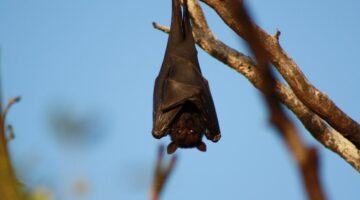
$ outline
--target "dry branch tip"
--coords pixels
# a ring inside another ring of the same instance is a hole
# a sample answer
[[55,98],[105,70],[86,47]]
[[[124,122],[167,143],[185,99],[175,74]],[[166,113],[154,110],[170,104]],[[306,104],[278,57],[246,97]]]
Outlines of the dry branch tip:
[[170,28],[155,22],[152,23],[153,27],[154,28],[163,32],[168,33],[170,32]]
[[3,114],[2,112],[4,122],[2,123],[5,123],[5,119],[7,115],[7,114],[12,106],[16,103],[18,103],[21,99],[21,97],[19,96],[15,96],[17,97],[11,97],[8,101],[8,103],[3,112]]
[[281,34],[281,31],[278,29],[277,29],[275,34],[274,37],[279,43],[280,36]]

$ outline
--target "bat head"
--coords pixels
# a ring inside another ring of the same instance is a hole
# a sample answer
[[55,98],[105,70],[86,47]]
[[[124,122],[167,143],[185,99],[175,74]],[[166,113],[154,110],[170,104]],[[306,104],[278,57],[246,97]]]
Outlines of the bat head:
[[205,129],[202,115],[201,114],[194,104],[188,102],[183,105],[181,109],[170,126],[170,135],[172,142],[168,146],[167,150],[169,154],[174,153],[178,147],[183,148],[191,148],[195,147],[202,151],[206,151],[206,145],[202,142],[202,138],[205,132]]

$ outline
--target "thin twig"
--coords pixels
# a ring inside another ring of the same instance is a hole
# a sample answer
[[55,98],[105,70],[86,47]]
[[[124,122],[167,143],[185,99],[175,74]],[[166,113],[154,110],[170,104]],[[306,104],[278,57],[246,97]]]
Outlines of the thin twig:
[[21,99],[21,97],[19,96],[15,97],[13,97],[8,100],[8,103],[3,112],[2,111],[3,120],[6,121],[6,118],[9,111],[14,104],[19,102]]
[[[318,116],[309,110],[296,96],[290,88],[279,82],[276,82],[276,92],[282,103],[288,107],[298,118],[309,132],[322,144],[329,149],[341,156],[347,162],[353,166],[356,170],[360,172],[360,154],[357,148],[337,131],[330,127]],[[251,59],[251,58],[229,47],[217,39],[213,34],[209,28],[201,8],[197,1],[188,1],[188,8],[192,18],[193,26],[193,34],[198,45],[207,53],[245,76],[254,86],[260,90],[263,79],[258,71],[257,67]],[[153,22],[153,27],[166,33],[169,33],[169,28]]]
[[168,179],[175,166],[177,159],[176,155],[172,156],[170,160],[166,166],[164,167],[163,159],[164,157],[164,146],[160,145],[162,146],[159,146],[158,154],[155,168],[154,177],[151,190],[151,195],[150,199],[153,200],[158,200],[160,195],[163,190]]

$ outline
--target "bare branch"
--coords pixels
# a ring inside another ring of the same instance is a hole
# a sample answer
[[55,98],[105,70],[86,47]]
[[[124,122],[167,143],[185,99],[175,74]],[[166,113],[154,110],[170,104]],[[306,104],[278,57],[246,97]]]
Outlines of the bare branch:
[[155,22],[152,23],[152,24],[154,28],[162,31],[165,33],[169,33],[170,32],[170,28],[162,25]]
[[176,156],[172,156],[168,164],[164,167],[163,167],[164,147],[163,145],[159,146],[158,155],[155,168],[154,179],[152,185],[151,191],[151,195],[150,199],[153,200],[158,200],[161,193],[162,192],[166,182],[174,168],[177,158]]
[[[275,66],[290,86],[298,98],[309,108],[316,113],[338,131],[345,137],[355,144],[360,149],[360,126],[356,121],[351,118],[339,108],[335,104],[332,100],[327,97],[327,95],[315,88],[306,78],[298,66],[285,52],[280,45],[277,38],[270,35],[255,24],[251,24],[260,38],[265,44],[265,48],[269,55],[271,63]],[[232,0],[225,0],[221,1],[215,0],[200,0],[214,9],[227,25],[235,31],[238,35],[246,40],[250,39],[245,35],[246,29],[241,24],[237,22],[233,11]]]

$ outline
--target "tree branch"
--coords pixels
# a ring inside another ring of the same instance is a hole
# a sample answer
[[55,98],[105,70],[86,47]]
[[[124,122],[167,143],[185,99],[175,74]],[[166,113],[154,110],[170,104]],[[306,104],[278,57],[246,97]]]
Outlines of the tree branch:
[[[357,170],[360,172],[360,154],[356,147],[338,132],[330,127],[318,116],[309,110],[296,96],[290,88],[277,81],[276,84],[276,92],[282,103],[286,105],[299,119],[309,132],[322,144],[342,157]],[[193,24],[193,34],[198,45],[206,52],[212,56],[245,76],[256,88],[260,89],[263,79],[251,58],[227,46],[216,38],[211,31],[208,26],[203,13],[197,2],[189,1],[188,6]],[[169,33],[169,28],[153,23],[154,27],[165,32]]]
[[[271,62],[277,69],[288,83],[298,98],[311,110],[317,114],[353,143],[360,149],[360,126],[356,121],[351,118],[339,108],[335,104],[332,100],[327,97],[327,95],[315,88],[306,78],[298,66],[286,53],[279,44],[278,36],[272,36],[268,34],[254,23],[252,25],[260,40],[264,41],[266,50],[267,50]],[[246,36],[246,30],[236,19],[234,8],[232,5],[233,0],[224,0],[220,1],[216,0],[200,0],[213,8],[228,26],[236,32],[239,36],[248,41],[249,37]]]

